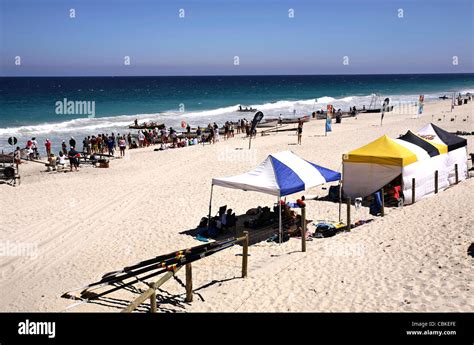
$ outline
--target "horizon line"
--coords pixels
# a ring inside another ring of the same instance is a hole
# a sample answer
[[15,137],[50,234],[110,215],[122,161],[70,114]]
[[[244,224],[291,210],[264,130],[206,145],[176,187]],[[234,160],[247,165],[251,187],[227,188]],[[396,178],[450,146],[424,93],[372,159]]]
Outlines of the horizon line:
[[34,76],[36,75],[14,76],[0,76],[0,78],[137,78],[174,77],[274,77],[289,76],[287,77],[296,76],[373,76],[396,75],[451,75],[470,74],[474,74],[474,72],[456,72],[452,73],[448,72],[431,72],[427,73],[353,73],[349,74],[341,73],[329,74],[331,73],[323,74],[207,74],[185,75],[42,75]]

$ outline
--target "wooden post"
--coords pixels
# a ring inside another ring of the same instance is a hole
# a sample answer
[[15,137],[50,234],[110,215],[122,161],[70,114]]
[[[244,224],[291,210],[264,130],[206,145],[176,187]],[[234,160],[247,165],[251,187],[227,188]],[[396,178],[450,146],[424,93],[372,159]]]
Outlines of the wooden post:
[[457,184],[459,183],[458,170],[458,164],[455,164],[455,183]]
[[346,230],[349,231],[350,231],[351,227],[351,199],[349,196],[346,200],[347,208],[347,219]]
[[435,194],[439,193],[438,192],[438,170],[436,170],[435,173]]
[[192,267],[191,263],[189,263],[185,265],[186,273],[186,302],[192,302],[193,298],[192,287]]
[[242,268],[242,278],[248,277],[247,276],[248,256],[248,250],[249,238],[248,231],[245,231],[243,232],[245,237],[243,244],[243,249]]
[[415,182],[415,178],[412,178],[412,204],[415,203],[415,194],[416,196],[415,189],[416,187]]
[[382,187],[380,191],[381,195],[381,216],[384,217],[384,212],[385,214],[384,209],[384,188]]
[[154,290],[150,298],[151,313],[156,313],[157,311],[156,294],[156,286],[155,282],[151,282],[153,283],[150,283],[150,288],[152,288]]
[[302,252],[306,252],[306,209],[307,208],[303,207],[301,209],[301,228],[302,246]]

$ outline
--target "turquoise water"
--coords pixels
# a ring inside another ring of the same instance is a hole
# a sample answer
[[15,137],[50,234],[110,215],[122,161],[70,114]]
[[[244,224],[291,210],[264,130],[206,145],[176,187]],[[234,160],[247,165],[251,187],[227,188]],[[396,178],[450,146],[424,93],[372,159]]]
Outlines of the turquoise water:
[[[391,98],[392,103],[415,101],[421,92],[428,99],[452,92],[474,91],[474,74],[431,74],[427,75],[356,75],[292,76],[223,76],[189,77],[90,77],[0,78],[0,147],[4,147],[7,138],[11,135],[17,136],[22,142],[33,136],[43,139],[49,137],[55,143],[72,135],[79,136],[101,132],[126,131],[128,125],[137,117],[139,121],[152,120],[177,127],[182,119],[194,125],[204,125],[211,121],[221,122],[251,115],[236,112],[238,104],[249,105],[263,111],[266,116],[293,116],[293,110],[299,115],[305,115],[330,103],[344,110],[351,106],[369,105],[372,93],[378,93]],[[93,102],[95,114],[77,111],[73,114],[58,112],[57,102],[64,101]]]

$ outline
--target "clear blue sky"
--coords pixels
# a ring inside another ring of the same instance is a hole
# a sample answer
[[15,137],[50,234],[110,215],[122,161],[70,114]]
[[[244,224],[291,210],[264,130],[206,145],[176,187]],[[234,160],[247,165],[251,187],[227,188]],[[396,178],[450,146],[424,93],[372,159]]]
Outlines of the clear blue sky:
[[[441,73],[474,72],[474,48],[473,0],[272,0],[15,0],[0,0],[0,76],[166,75],[285,74],[352,74],[375,73]],[[123,66],[124,56],[131,56],[131,66]],[[77,18],[69,19],[69,8],[75,8]],[[14,66],[15,56],[21,56],[22,66]],[[452,66],[453,55],[459,58],[459,66]],[[288,18],[289,8],[295,9],[294,19]],[[185,10],[185,19],[180,19],[178,13],[181,8]],[[398,18],[398,8],[404,9],[404,18]],[[234,66],[234,56],[239,56],[240,66]],[[343,56],[349,56],[349,65],[343,65]]]

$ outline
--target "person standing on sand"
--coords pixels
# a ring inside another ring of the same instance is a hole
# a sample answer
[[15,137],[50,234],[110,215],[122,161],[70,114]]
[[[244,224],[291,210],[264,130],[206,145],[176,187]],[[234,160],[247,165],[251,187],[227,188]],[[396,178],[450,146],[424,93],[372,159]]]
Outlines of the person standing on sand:
[[73,166],[75,169],[75,171],[78,171],[79,161],[78,162],[78,157],[79,153],[76,151],[74,147],[71,147],[69,153],[68,151],[68,156],[70,163],[70,167],[72,173],[73,170]]
[[109,138],[107,140],[108,154],[112,156],[114,156],[115,140],[111,137],[113,136],[109,136]]
[[98,134],[97,139],[96,137],[97,145],[97,153],[103,153],[102,146],[102,138],[101,134]]
[[48,139],[46,139],[45,144],[46,149],[47,157],[50,157],[51,153],[51,141]]
[[118,145],[120,149],[120,157],[124,157],[125,156],[126,142],[124,137],[120,137],[118,141]]
[[209,125],[210,134],[210,138],[209,138],[211,143],[214,144],[215,142],[215,130],[213,126]]
[[92,137],[90,141],[91,145],[91,152],[92,154],[96,153],[98,149],[97,146],[97,139],[93,134]]
[[143,145],[145,137],[143,133],[141,132],[143,131],[139,131],[138,133],[139,147],[143,147]]
[[16,165],[17,171],[18,169],[18,165],[22,163],[21,160],[21,150],[19,146],[17,146],[14,152],[14,161]]
[[301,145],[303,128],[303,121],[300,119],[299,118],[297,131],[298,139],[298,144]]
[[84,137],[83,142],[83,152],[86,153],[87,153],[87,137]]
[[62,151],[65,156],[67,153],[67,146],[65,141],[63,139],[62,144]]
[[215,138],[214,142],[219,142],[220,137],[219,134],[219,127],[216,123],[215,121],[213,125],[214,131],[214,140]]
[[202,131],[200,127],[201,126],[198,126],[196,132],[196,136],[198,143],[202,140]]
[[32,143],[32,148],[34,153],[34,157],[35,159],[39,159],[39,157],[38,146],[39,146],[35,136],[31,139]]

